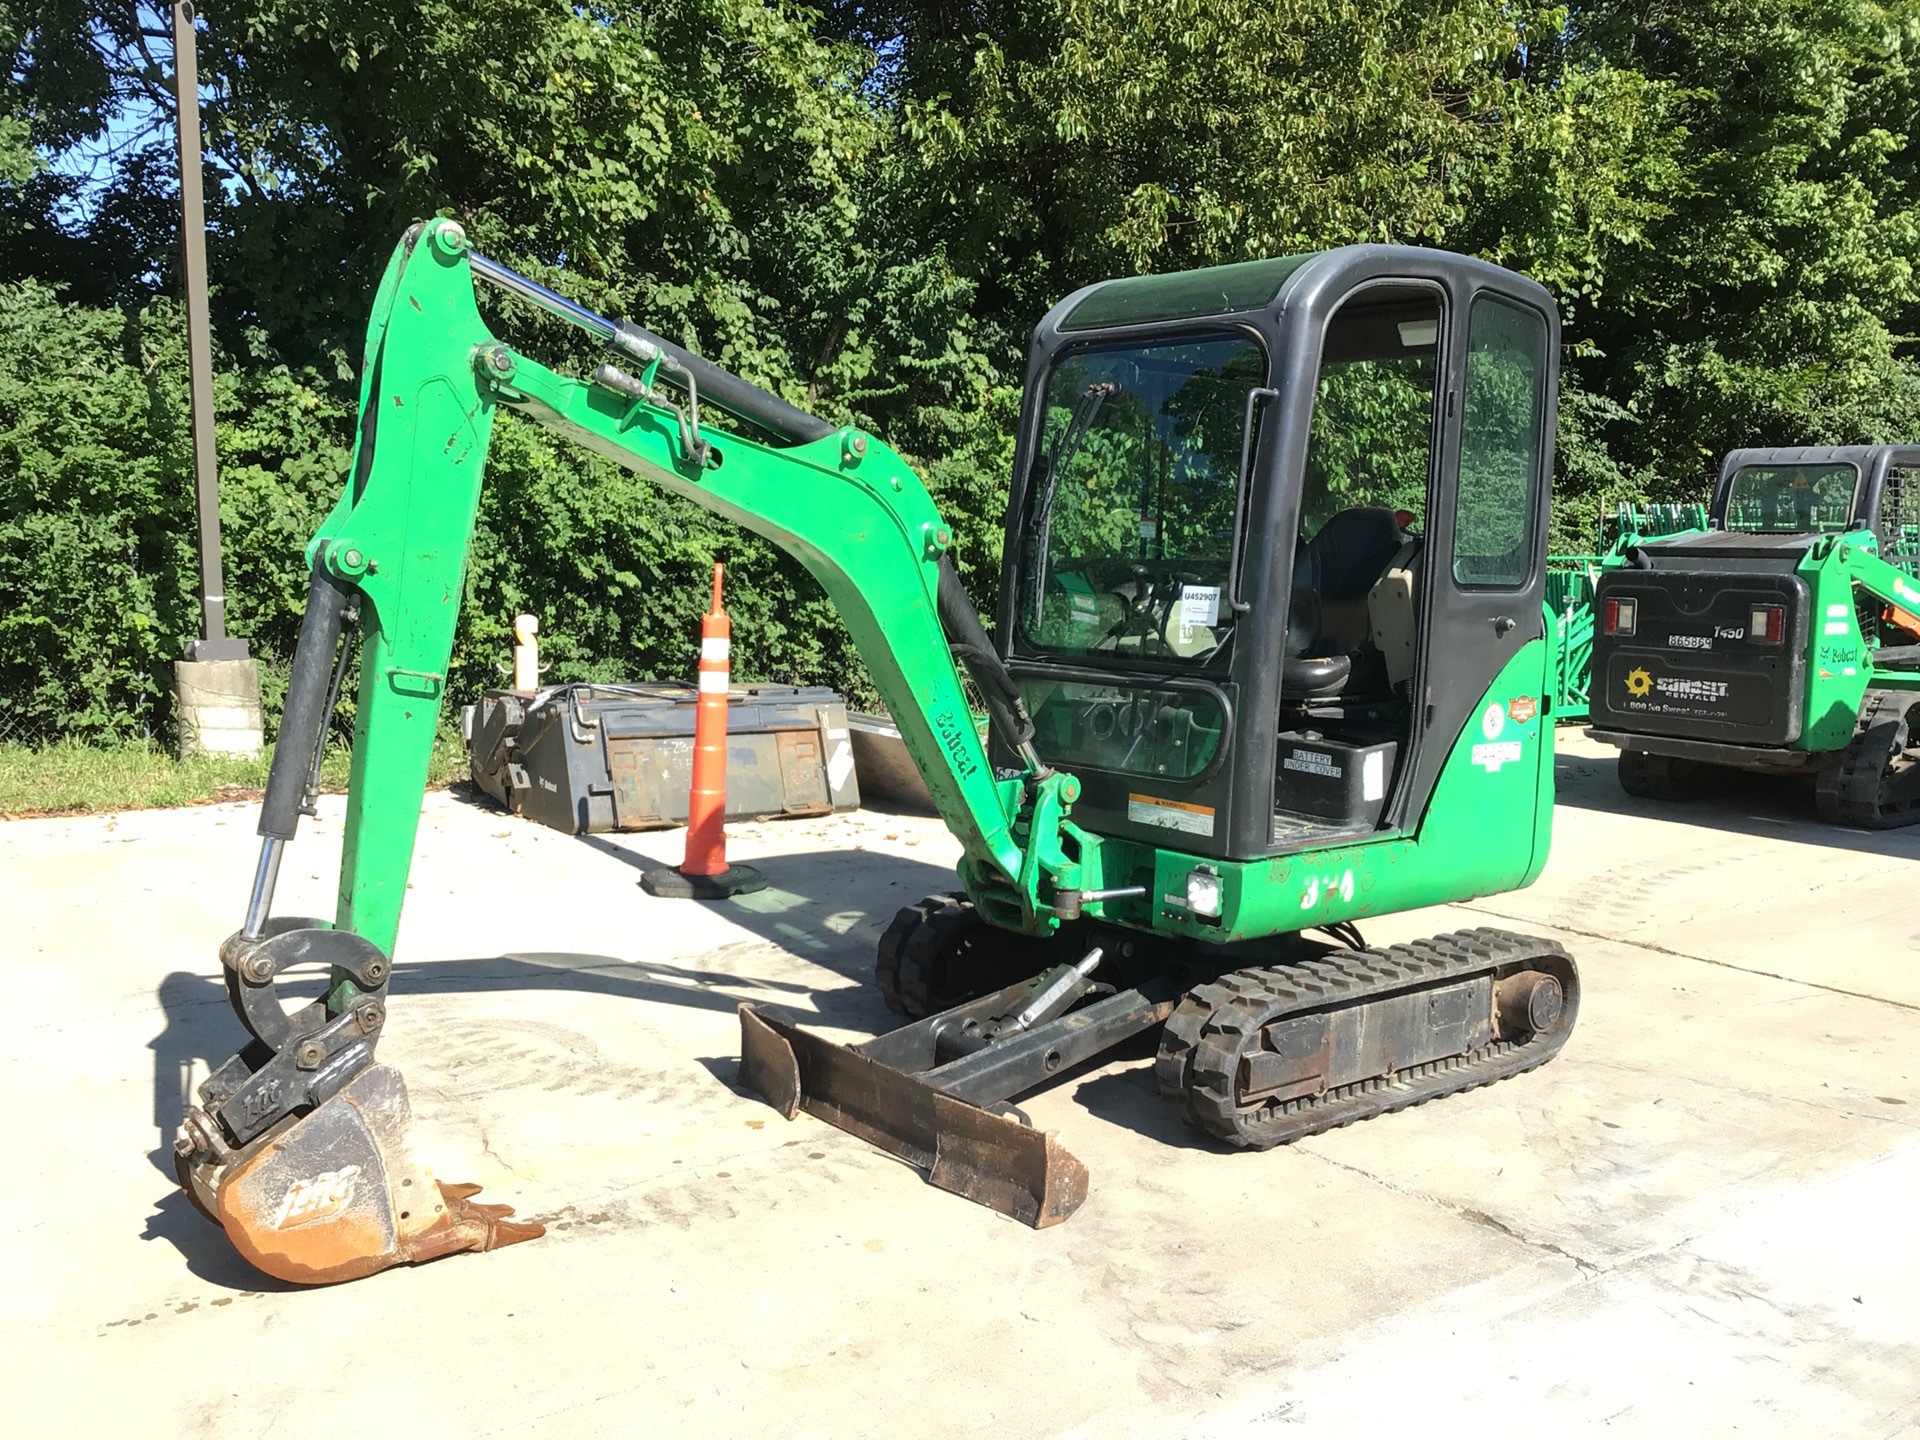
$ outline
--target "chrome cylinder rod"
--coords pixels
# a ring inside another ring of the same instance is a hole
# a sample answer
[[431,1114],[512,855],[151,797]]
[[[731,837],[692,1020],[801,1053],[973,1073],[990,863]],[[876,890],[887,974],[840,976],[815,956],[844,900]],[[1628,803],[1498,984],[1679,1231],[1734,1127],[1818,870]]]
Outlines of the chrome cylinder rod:
[[1003,1029],[1003,1035],[1023,1031],[1031,1027],[1083,981],[1093,973],[1103,957],[1102,948],[1095,947],[1075,965],[1066,969],[1050,984],[1031,1000]]
[[268,918],[286,841],[271,835],[264,838],[249,900],[243,934],[250,939],[260,938]]
[[[474,276],[523,299],[601,338],[604,342],[644,366],[659,360],[683,377],[691,401],[694,391],[786,445],[812,443],[834,433],[835,427],[697,355],[629,321],[610,320],[479,253],[470,251],[468,258]],[[697,436],[689,451],[699,452]]]
[[474,275],[523,298],[555,315],[597,335],[611,344],[620,330],[615,323],[477,252],[470,252],[468,258]]

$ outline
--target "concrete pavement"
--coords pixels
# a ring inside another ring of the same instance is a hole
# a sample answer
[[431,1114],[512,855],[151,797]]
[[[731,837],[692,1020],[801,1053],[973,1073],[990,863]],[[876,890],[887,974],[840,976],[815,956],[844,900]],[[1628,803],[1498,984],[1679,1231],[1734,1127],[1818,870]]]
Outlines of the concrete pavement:
[[[1022,1102],[1092,1170],[1092,1198],[1069,1224],[1037,1234],[930,1188],[911,1170],[809,1117],[790,1123],[732,1088],[738,998],[769,999],[845,1040],[889,1027],[868,979],[875,938],[898,905],[949,885],[956,848],[935,820],[873,813],[735,829],[732,853],[769,873],[774,889],[721,906],[651,899],[636,884],[641,868],[678,859],[678,834],[575,841],[445,795],[429,797],[382,1055],[408,1076],[423,1146],[444,1178],[473,1180],[551,1226],[543,1241],[312,1292],[278,1288],[247,1268],[171,1187],[166,1150],[195,1062],[223,1060],[241,1036],[220,989],[215,949],[242,911],[255,848],[252,807],[230,806],[0,825],[0,888],[15,939],[14,1040],[1,1067],[16,1161],[0,1185],[0,1374],[14,1412],[81,1434],[372,1434],[1228,1436],[1460,1433],[1518,1419],[1563,1433],[1920,1436],[1920,909],[1914,902],[1920,832],[1866,835],[1822,827],[1787,785],[1758,785],[1690,807],[1654,808],[1619,793],[1607,752],[1562,735],[1562,800],[1549,870],[1530,891],[1370,923],[1375,942],[1488,923],[1561,938],[1581,961],[1586,992],[1579,1026],[1560,1058],[1534,1074],[1262,1156],[1222,1153],[1178,1126],[1152,1093],[1149,1056],[1134,1052]],[[303,833],[283,873],[279,912],[328,913],[342,814],[336,800]]]

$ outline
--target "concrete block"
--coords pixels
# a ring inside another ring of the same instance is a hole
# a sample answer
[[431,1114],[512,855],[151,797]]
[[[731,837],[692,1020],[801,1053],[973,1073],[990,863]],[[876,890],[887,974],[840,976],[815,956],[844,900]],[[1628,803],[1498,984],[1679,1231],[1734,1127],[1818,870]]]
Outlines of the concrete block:
[[257,758],[263,749],[263,723],[257,662],[249,659],[185,660],[174,663],[174,672],[180,756],[215,754]]

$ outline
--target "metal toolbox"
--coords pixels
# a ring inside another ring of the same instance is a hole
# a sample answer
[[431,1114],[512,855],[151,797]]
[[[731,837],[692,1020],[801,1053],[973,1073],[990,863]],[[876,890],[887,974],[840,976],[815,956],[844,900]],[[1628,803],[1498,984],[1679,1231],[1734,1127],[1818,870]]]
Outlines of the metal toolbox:
[[[461,714],[473,781],[508,810],[569,834],[646,830],[686,823],[698,692],[691,686],[673,682],[623,685],[574,684],[527,691],[493,690]],[[827,687],[733,686],[729,692],[727,815],[730,820],[813,815],[858,808],[859,794],[843,698]]]

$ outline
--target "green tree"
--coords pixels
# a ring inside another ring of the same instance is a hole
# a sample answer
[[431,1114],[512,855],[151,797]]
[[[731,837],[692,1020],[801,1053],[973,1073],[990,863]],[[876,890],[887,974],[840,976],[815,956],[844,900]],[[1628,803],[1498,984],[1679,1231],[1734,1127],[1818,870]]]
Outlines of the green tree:
[[[209,154],[229,572],[235,626],[272,662],[290,647],[300,594],[298,546],[339,481],[368,291],[397,233],[426,214],[458,215],[485,250],[605,312],[632,316],[825,416],[868,424],[917,460],[956,529],[962,576],[991,613],[1029,327],[1057,298],[1096,279],[1372,240],[1451,246],[1535,275],[1561,299],[1565,331],[1555,543],[1584,549],[1598,508],[1617,497],[1699,495],[1712,457],[1730,446],[1920,435],[1920,373],[1915,367],[1920,15],[1888,0],[1708,0],[1699,6],[1342,0],[990,0],[960,8],[909,0],[673,0],[669,5],[208,0],[200,46]],[[170,42],[154,11],[52,0],[0,0],[11,84],[0,106],[0,283],[15,321],[0,429],[13,449],[0,575],[31,590],[18,677],[41,720],[105,733],[165,725],[163,668],[191,628],[183,365],[174,324]],[[515,609],[541,612],[556,676],[676,673],[689,663],[700,568],[717,555],[733,564],[743,674],[843,681],[856,671],[816,589],[791,561],[525,426],[502,426],[455,659],[463,691],[489,682]],[[587,359],[574,332],[505,299],[489,309],[504,335],[546,357]],[[96,569],[129,587],[118,621],[94,606],[72,643],[33,619],[83,611]],[[1335,408],[1386,424],[1392,396],[1329,386],[1323,431]],[[1379,470],[1379,446],[1348,424],[1340,465]]]
[[[1920,14],[1869,0],[1720,0],[1695,6],[1599,6],[1565,29],[1543,80],[1571,73],[1631,73],[1643,123],[1622,139],[1622,173],[1636,198],[1629,224],[1603,238],[1583,267],[1590,278],[1568,290],[1573,384],[1591,398],[1572,407],[1576,464],[1592,467],[1589,482],[1646,486],[1669,498],[1701,498],[1718,454],[1739,445],[1885,441],[1920,436],[1920,377],[1910,351],[1920,264],[1920,192],[1915,186],[1920,104],[1913,67],[1920,54]],[[1611,477],[1586,450],[1598,446],[1617,467]]]

